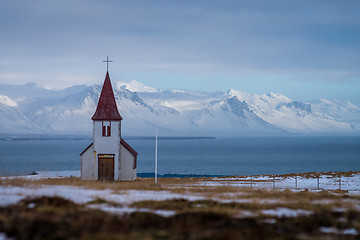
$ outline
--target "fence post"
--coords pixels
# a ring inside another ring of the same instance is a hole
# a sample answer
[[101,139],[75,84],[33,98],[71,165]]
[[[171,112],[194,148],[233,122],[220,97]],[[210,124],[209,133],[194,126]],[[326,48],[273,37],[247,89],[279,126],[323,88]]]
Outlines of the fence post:
[[295,176],[295,189],[297,189],[297,176]]
[[341,190],[341,178],[340,176],[339,183],[339,190]]
[[204,177],[205,185],[206,187],[206,176]]
[[319,176],[317,176],[317,190],[319,190]]
[[275,175],[273,178],[273,189],[275,189]]

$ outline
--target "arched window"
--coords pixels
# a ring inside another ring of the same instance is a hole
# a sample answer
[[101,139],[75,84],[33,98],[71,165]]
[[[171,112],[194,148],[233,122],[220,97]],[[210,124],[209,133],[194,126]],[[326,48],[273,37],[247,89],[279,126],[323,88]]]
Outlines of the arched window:
[[106,136],[106,126],[103,126],[102,129],[102,136]]
[[111,127],[109,126],[107,126],[107,136],[111,136]]
[[103,121],[102,124],[102,136],[105,137],[110,137],[111,135],[111,121]]

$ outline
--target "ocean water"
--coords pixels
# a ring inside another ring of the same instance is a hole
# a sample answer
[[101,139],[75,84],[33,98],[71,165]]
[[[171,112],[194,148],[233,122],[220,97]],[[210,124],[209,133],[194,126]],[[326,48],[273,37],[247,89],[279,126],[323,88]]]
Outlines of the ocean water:
[[[360,137],[245,137],[241,138],[191,139],[159,139],[158,144],[158,174],[184,174],[217,175],[237,175],[278,174],[321,171],[360,171]],[[91,143],[91,139],[79,139],[73,140],[66,139],[62,140],[0,140],[0,175],[4,176],[15,175],[25,175],[33,171],[51,171],[80,170],[80,153]],[[138,173],[154,173],[155,142],[153,139],[125,138],[128,143],[139,153],[138,160]]]

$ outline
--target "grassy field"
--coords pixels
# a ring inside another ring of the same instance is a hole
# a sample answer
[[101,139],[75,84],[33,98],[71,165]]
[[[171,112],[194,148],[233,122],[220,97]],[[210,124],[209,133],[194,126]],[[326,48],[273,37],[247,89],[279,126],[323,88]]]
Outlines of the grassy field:
[[[0,232],[14,239],[360,239],[360,193],[352,191],[336,189],[324,190],[313,190],[305,188],[295,189],[275,189],[242,187],[242,185],[222,184],[210,185],[211,182],[223,181],[227,182],[249,181],[247,177],[210,178],[160,179],[160,184],[153,184],[153,179],[138,179],[133,182],[114,182],[82,181],[76,177],[66,178],[40,179],[34,180],[30,178],[0,178]],[[333,178],[345,177],[352,181],[357,180],[358,172],[348,172],[346,173],[333,173]],[[318,177],[331,178],[331,174],[308,173],[301,177]],[[273,176],[257,178],[259,182],[271,181]],[[293,176],[281,175],[277,179],[286,179]]]

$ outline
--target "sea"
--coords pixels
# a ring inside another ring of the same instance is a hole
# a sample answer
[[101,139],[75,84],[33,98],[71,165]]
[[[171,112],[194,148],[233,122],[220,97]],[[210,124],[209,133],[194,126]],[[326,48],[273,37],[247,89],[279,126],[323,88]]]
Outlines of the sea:
[[[233,176],[267,174],[280,174],[310,172],[347,171],[360,171],[360,136],[355,136],[285,136],[280,137],[249,137],[227,138],[162,138],[158,139],[158,173],[164,176],[186,176],[190,175],[213,176]],[[89,137],[75,138],[70,138],[60,139],[29,139],[5,138],[0,140],[0,176],[26,175],[34,171],[80,171],[81,163],[79,154],[93,141]],[[138,176],[149,176],[154,173],[155,145],[155,138],[123,137],[138,153]]]

